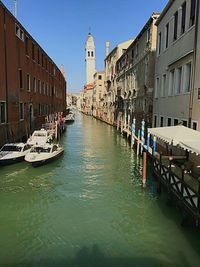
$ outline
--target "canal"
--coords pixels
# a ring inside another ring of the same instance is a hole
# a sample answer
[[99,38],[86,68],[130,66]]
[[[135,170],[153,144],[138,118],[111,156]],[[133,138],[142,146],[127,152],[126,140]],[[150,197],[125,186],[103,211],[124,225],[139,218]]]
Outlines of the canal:
[[77,267],[81,266],[94,267],[122,267],[145,266],[149,267],[160,266],[199,266],[200,258],[200,233],[194,229],[180,227],[181,216],[178,211],[167,204],[166,195],[156,196],[154,184],[149,173],[148,187],[144,190],[141,186],[141,161],[137,160],[127,141],[113,128],[93,118],[77,113],[75,123],[68,126],[66,132],[62,138],[61,142],[65,149],[64,155],[56,161],[43,167],[33,168],[24,162],[7,167],[1,167],[0,172],[0,266],[56,266]]

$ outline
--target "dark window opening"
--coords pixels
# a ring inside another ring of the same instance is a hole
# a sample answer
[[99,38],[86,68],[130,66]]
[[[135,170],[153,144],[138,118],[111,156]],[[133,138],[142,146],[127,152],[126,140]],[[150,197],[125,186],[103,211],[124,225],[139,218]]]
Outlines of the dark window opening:
[[164,119],[163,117],[160,117],[160,127],[163,127]]
[[195,22],[195,18],[196,8],[196,0],[191,0],[191,4],[190,19],[190,26],[193,26]]
[[182,14],[181,29],[181,30],[182,35],[185,31],[186,19],[186,2],[184,2],[182,6]]
[[169,22],[166,26],[166,37],[165,48],[168,48],[169,38]]
[[167,126],[171,126],[171,118],[168,118],[167,122]]
[[178,13],[177,11],[174,15],[174,40],[177,40],[177,36],[178,26]]
[[19,69],[19,88],[22,89],[23,87],[23,80],[22,73],[22,69]]
[[174,126],[178,125],[178,119],[174,119]]
[[33,42],[32,45],[32,59],[35,60],[35,46]]

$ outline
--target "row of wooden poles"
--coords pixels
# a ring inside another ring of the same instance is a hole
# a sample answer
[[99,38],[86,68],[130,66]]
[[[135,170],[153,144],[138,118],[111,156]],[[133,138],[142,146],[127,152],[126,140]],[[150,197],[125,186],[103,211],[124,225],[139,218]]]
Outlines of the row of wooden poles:
[[[136,120],[134,117],[133,120],[131,130],[131,149],[137,148],[136,149],[136,153],[137,157],[142,156],[143,165],[142,172],[142,183],[144,187],[146,186],[147,174],[147,154],[154,156],[156,151],[156,147],[157,141],[156,136],[153,136],[153,142],[151,147],[151,136],[149,132],[147,134],[147,138],[145,141],[145,123],[144,118],[141,123],[141,127],[137,132],[137,136],[136,133]],[[122,133],[125,129],[126,131],[126,123],[124,124],[122,123],[121,127],[121,131]],[[120,128],[119,124],[119,120],[117,123],[117,129],[119,129]],[[123,129],[123,125],[125,126]]]

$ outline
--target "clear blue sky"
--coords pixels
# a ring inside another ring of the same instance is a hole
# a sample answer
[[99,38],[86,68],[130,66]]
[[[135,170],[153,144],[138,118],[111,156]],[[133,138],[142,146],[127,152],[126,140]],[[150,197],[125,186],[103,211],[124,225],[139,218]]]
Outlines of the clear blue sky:
[[[59,67],[64,64],[66,75],[67,73],[68,89],[69,92],[77,92],[82,90],[85,80],[85,53],[84,49],[87,36],[90,27],[95,42],[96,50],[96,57],[97,69],[101,71],[104,67],[105,49],[105,41],[110,40],[111,50],[119,43],[132,38],[138,34],[150,16],[153,11],[161,12],[169,0],[166,0],[76,0],[17,0],[18,4],[17,13],[17,18],[27,30],[41,46]],[[9,10],[13,12],[14,0],[2,0]]]

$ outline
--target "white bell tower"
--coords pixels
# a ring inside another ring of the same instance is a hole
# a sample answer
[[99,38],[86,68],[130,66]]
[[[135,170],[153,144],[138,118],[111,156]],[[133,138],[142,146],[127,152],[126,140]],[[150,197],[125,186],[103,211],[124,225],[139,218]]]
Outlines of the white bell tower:
[[95,50],[94,40],[91,34],[92,33],[89,33],[87,39],[85,47],[85,53],[86,71],[86,84],[93,83],[93,75],[95,74],[96,70]]

